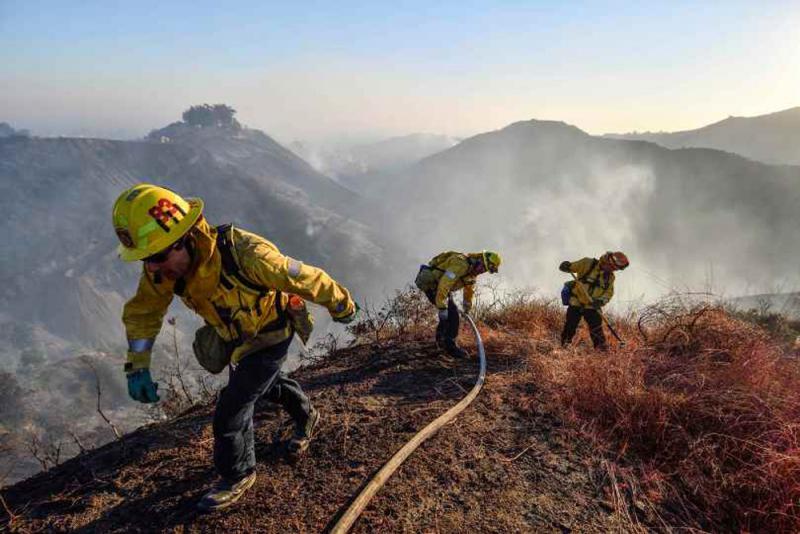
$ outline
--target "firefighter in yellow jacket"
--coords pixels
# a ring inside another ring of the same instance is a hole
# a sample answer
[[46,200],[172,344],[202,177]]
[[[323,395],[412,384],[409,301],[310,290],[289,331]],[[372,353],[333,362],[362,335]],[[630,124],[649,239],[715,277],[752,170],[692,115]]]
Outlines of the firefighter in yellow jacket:
[[444,347],[448,354],[461,358],[466,357],[467,353],[457,345],[456,340],[459,330],[459,312],[450,294],[463,288],[463,309],[466,314],[471,310],[476,276],[486,272],[497,273],[502,258],[496,253],[488,251],[473,253],[463,253],[448,251],[438,255],[425,265],[421,265],[415,281],[416,286],[425,293],[430,302],[437,307],[439,321],[436,332],[437,344]]
[[598,259],[587,257],[574,262],[564,261],[558,267],[562,272],[573,273],[574,279],[564,285],[561,296],[563,304],[567,305],[565,324],[561,336],[561,343],[564,347],[572,341],[581,318],[585,320],[589,326],[591,339],[595,348],[605,350],[607,346],[602,326],[601,308],[610,301],[614,293],[615,271],[627,268],[629,264],[627,256],[621,252],[607,252]]
[[125,368],[130,396],[137,401],[149,403],[158,401],[157,388],[150,375],[151,350],[174,294],[205,320],[206,326],[198,331],[194,348],[200,362],[210,369],[209,361],[221,371],[229,362],[229,382],[219,395],[213,421],[214,463],[220,479],[197,505],[204,510],[219,509],[236,502],[255,481],[255,463],[253,421],[254,404],[262,396],[281,404],[293,418],[296,427],[287,447],[292,454],[300,454],[306,449],[319,416],[298,384],[280,372],[295,329],[286,310],[288,300],[297,296],[327,308],[335,321],[346,323],[352,321],[358,309],[348,291],[320,269],[283,255],[272,243],[256,235],[228,225],[212,228],[203,216],[203,202],[197,198],[184,199],[168,189],[148,184],[140,184],[121,193],[113,208],[113,223],[120,242],[119,255],[125,261],[144,261],[137,293],[125,305],[123,315],[129,346]]

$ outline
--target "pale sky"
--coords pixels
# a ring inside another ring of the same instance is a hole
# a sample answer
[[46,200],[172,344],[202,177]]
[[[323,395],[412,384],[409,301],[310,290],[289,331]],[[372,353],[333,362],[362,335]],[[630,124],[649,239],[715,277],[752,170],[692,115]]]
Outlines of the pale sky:
[[399,2],[390,7],[374,2],[324,2],[80,1],[0,0],[0,120],[40,135],[81,135],[124,138],[140,136],[177,119],[190,104],[224,102],[237,109],[240,121],[285,141],[352,139],[426,132],[468,136],[530,118],[562,120],[591,133],[691,129],[732,116],[753,116],[800,105],[800,1],[538,2]]

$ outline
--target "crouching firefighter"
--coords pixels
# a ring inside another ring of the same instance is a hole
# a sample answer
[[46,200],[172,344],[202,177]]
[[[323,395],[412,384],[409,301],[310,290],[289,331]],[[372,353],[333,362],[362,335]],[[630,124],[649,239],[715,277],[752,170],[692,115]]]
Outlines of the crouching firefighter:
[[566,347],[572,340],[582,317],[589,326],[591,339],[595,349],[607,350],[605,335],[603,331],[601,309],[613,298],[615,277],[614,271],[626,269],[629,264],[627,256],[621,252],[607,252],[598,259],[588,257],[574,262],[564,261],[559,265],[559,271],[573,273],[574,279],[564,284],[561,294],[562,303],[567,306],[565,323],[561,336],[561,345]]
[[[123,192],[113,207],[113,223],[120,241],[119,254],[123,260],[144,262],[136,295],[125,304],[122,318],[130,346],[125,367],[130,397],[144,403],[158,402],[157,384],[152,381],[149,369],[153,344],[174,294],[207,323],[195,333],[194,350],[200,364],[215,374],[229,366],[229,383],[220,393],[213,418],[214,464],[220,479],[197,505],[203,510],[216,510],[235,503],[256,480],[253,421],[254,403],[262,396],[283,406],[294,420],[294,432],[286,446],[293,455],[305,452],[320,416],[298,384],[280,373],[294,331],[308,334],[308,314],[297,313],[303,306],[296,302],[297,297],[325,306],[335,321],[346,323],[352,321],[358,309],[348,291],[322,270],[281,254],[269,240],[229,225],[211,227],[203,216],[203,202],[197,198],[184,199],[166,188],[142,183]],[[286,310],[291,298],[296,301]]]
[[464,358],[468,354],[457,345],[456,339],[459,332],[459,313],[451,293],[463,288],[463,309],[466,314],[471,310],[476,276],[486,272],[497,273],[502,258],[496,253],[488,251],[473,253],[463,253],[448,251],[437,255],[426,265],[421,265],[414,284],[424,292],[429,301],[437,307],[439,321],[436,332],[437,345],[453,357]]

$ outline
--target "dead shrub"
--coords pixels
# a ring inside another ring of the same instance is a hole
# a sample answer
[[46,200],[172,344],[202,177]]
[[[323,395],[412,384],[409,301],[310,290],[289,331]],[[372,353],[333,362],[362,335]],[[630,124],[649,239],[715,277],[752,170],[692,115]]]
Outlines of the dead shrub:
[[521,331],[540,336],[551,335],[560,331],[563,324],[563,310],[555,300],[543,298],[535,295],[529,290],[521,290],[501,295],[493,293],[493,298],[485,303],[480,300],[475,312],[476,318],[486,325],[495,329]]
[[[555,351],[563,320],[563,309],[556,301],[535,297],[529,290],[504,295],[490,289],[488,298],[478,299],[473,315],[477,316],[487,350],[495,360],[508,359],[510,372],[492,377],[494,383],[516,384],[519,394],[505,400],[523,411],[555,411],[590,438],[606,460],[607,473],[625,477],[616,500],[658,528],[676,526],[708,530],[800,532],[800,362],[783,340],[753,322],[740,319],[720,307],[702,303],[692,296],[674,296],[638,314],[618,319],[615,326],[627,344],[606,353],[582,350],[580,343],[564,351]],[[378,310],[372,309],[350,330],[358,342],[382,344],[430,336],[436,317],[424,296],[413,288],[399,293]],[[632,529],[640,520],[626,512],[622,515]],[[548,401],[538,393],[547,390]]]
[[430,304],[422,292],[412,286],[407,286],[404,290],[399,290],[380,307],[378,308],[367,303],[361,311],[361,319],[353,325],[348,327],[348,331],[354,338],[354,343],[373,343],[379,346],[389,341],[412,340],[428,337],[435,321],[435,315]]
[[734,317],[722,309],[702,304],[684,308],[661,308],[646,310],[638,324],[645,341],[608,354],[598,354],[573,361],[557,386],[558,398],[572,420],[586,424],[614,455],[638,463],[640,481],[659,480],[658,488],[644,488],[645,494],[657,496],[683,523],[709,529],[800,532],[800,363],[763,329]]

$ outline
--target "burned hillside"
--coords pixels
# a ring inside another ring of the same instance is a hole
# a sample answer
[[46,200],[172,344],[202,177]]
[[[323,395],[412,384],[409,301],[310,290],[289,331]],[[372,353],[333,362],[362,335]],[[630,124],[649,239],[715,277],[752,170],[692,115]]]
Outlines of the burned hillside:
[[[794,392],[800,381],[800,365],[791,343],[764,328],[717,307],[672,301],[630,318],[618,318],[619,331],[627,343],[604,354],[593,352],[584,331],[574,349],[558,348],[562,309],[523,294],[476,310],[489,364],[486,385],[476,401],[457,419],[420,447],[377,495],[353,528],[355,532],[590,532],[666,530],[683,527],[712,531],[736,530],[790,532],[800,527],[800,460],[797,427],[800,405]],[[60,531],[321,532],[331,527],[336,517],[373,472],[422,427],[460,399],[476,380],[476,360],[453,360],[433,345],[430,318],[416,296],[402,293],[381,310],[372,310],[354,327],[355,345],[341,348],[330,342],[328,354],[294,373],[323,414],[322,423],[308,455],[293,464],[282,445],[291,427],[270,405],[260,405],[256,417],[258,480],[241,502],[226,511],[201,515],[194,506],[214,477],[211,462],[211,405],[196,405],[169,422],[147,426],[100,449],[84,454],[3,491],[6,524],[15,532]]]

